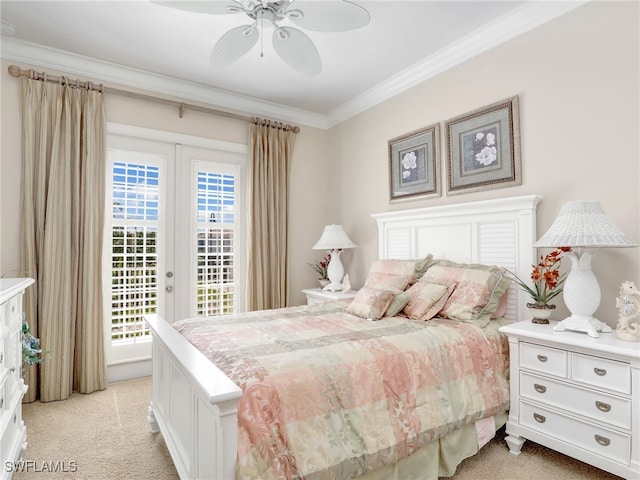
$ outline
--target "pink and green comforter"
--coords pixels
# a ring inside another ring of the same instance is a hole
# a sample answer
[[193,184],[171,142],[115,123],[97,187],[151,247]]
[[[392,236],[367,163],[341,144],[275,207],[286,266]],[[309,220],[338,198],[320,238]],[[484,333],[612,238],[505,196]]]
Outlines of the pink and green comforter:
[[351,478],[398,461],[435,439],[465,424],[505,411],[509,400],[507,343],[497,329],[505,322],[493,320],[484,330],[469,324],[437,319],[425,322],[393,317],[374,322],[345,313],[348,302],[334,302],[225,317],[188,319],[176,323],[175,327],[244,391],[238,409],[238,459],[236,473],[238,478]]

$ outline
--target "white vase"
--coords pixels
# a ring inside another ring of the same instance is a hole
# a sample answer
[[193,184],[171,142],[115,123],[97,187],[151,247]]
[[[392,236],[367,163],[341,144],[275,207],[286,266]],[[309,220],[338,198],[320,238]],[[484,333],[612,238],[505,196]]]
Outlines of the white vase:
[[532,316],[532,323],[543,324],[548,324],[550,316],[556,307],[555,305],[541,305],[533,303],[527,303],[526,305],[529,311]]
[[318,279],[319,283],[321,287],[322,288],[323,288],[331,282],[329,280],[325,278],[326,279]]

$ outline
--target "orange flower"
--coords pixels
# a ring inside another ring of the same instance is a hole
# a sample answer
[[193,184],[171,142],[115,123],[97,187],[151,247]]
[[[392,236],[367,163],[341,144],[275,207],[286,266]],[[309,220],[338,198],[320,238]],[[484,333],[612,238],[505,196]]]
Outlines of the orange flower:
[[559,247],[546,255],[540,257],[541,262],[536,265],[532,265],[531,279],[533,280],[533,288],[531,287],[511,272],[514,280],[523,290],[530,295],[535,304],[546,305],[549,301],[562,292],[562,285],[566,278],[566,274],[560,275],[559,269],[563,254],[564,253],[571,251],[571,247]]

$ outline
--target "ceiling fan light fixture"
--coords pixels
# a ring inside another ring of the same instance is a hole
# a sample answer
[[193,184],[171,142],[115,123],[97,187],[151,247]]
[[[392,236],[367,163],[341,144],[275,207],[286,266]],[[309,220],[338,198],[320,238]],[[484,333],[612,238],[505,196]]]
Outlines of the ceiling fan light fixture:
[[302,10],[296,9],[292,9],[294,10],[289,10],[285,12],[286,17],[292,20],[302,20],[304,17],[304,13]]
[[243,31],[242,29],[241,35],[247,37],[247,36],[251,36],[257,28],[257,26],[255,22],[254,24],[246,26],[246,27]]
[[241,13],[245,12],[245,8],[244,10],[242,7],[234,5],[226,5],[225,8],[229,13]]
[[323,32],[340,32],[364,27],[370,20],[369,12],[364,8],[347,0],[335,1],[296,1],[296,9],[289,8],[295,0],[236,0],[216,1],[188,0],[150,0],[154,3],[166,7],[206,14],[227,14],[244,13],[254,21],[252,25],[245,25],[233,28],[224,34],[214,45],[210,59],[212,64],[217,67],[223,67],[238,59],[249,51],[264,36],[265,20],[273,25],[274,29],[272,40],[276,52],[290,66],[301,73],[312,76],[318,74],[322,69],[322,63],[318,51],[309,37],[298,29],[280,26],[278,22],[287,19],[301,28]]
[[289,34],[284,28],[280,27],[279,26],[276,30],[277,35],[278,35],[281,40],[285,41],[289,39]]

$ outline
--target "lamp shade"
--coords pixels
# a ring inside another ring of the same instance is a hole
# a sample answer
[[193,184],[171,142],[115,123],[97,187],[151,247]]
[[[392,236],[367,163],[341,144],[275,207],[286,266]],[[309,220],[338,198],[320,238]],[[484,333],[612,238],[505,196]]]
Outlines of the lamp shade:
[[638,245],[631,242],[606,214],[598,201],[573,201],[563,204],[557,217],[547,232],[532,245],[536,247],[586,247],[590,248],[599,247],[633,247]]
[[320,238],[312,248],[320,250],[331,250],[338,249],[355,248],[356,246],[349,238],[341,225],[331,224],[333,225],[326,225]]

